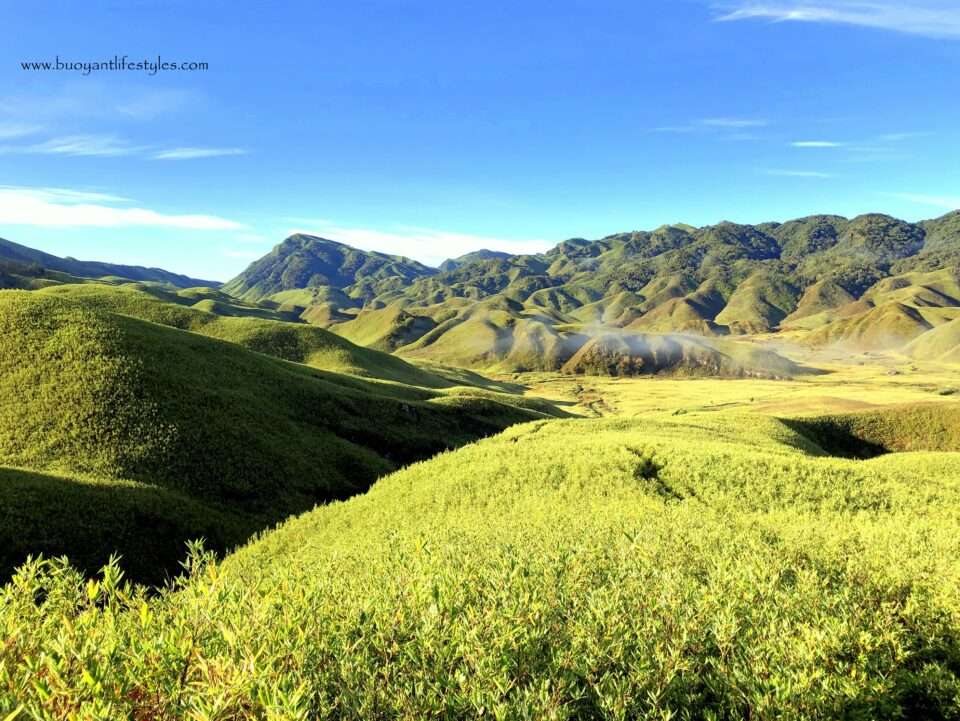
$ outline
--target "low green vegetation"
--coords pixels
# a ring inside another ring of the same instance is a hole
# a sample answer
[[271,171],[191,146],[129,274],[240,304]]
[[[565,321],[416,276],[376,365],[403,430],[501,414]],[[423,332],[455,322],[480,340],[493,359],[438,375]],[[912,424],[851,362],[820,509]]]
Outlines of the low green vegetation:
[[[170,533],[158,532],[156,543],[168,561],[186,539],[204,535],[221,540],[218,549],[241,541],[251,532],[326,500],[346,497],[367,488],[376,478],[404,464],[496,432],[513,423],[558,413],[551,404],[481,389],[461,389],[449,396],[434,390],[323,371],[249,351],[237,345],[125,316],[45,293],[0,291],[0,464],[59,475],[42,477],[10,471],[4,478],[6,496],[51,494],[46,504],[18,504],[24,516],[15,528],[19,540],[11,544],[4,573],[27,554],[42,548],[102,562],[107,556],[97,524],[120,510],[108,509],[55,543],[33,543],[49,532],[51,541],[59,537],[47,526],[46,509],[63,496],[55,489],[72,482],[71,498],[87,497],[79,507],[96,505],[105,491],[90,479],[140,483],[111,491],[127,505],[150,510],[166,519]],[[210,505],[229,517],[222,533],[210,534]],[[155,577],[171,570],[168,562],[151,575]],[[90,530],[90,548],[77,538]],[[118,542],[116,549],[138,548]],[[167,536],[178,538],[174,551]]]
[[209,297],[197,299],[196,289],[176,293],[139,284],[117,286],[90,283],[61,285],[48,288],[44,292],[81,303],[87,306],[138,318],[232,342],[254,351],[325,370],[364,376],[431,388],[449,387],[454,384],[439,376],[424,371],[396,357],[356,345],[333,333],[301,323],[288,322],[277,312],[236,301],[216,300],[216,306],[203,305],[215,301]]
[[208,547],[222,552],[240,544],[263,526],[265,520],[220,503],[204,501],[158,485],[77,474],[42,472],[0,466],[0,575],[5,580],[31,555],[43,554],[48,557],[68,556],[71,564],[85,574],[94,575],[113,554],[121,555],[126,577],[157,585],[176,575],[183,559],[185,541],[204,537]]
[[775,418],[694,412],[681,417],[536,422],[383,478],[365,495],[297,517],[220,563],[194,553],[189,576],[154,599],[122,583],[114,565],[93,583],[53,560],[27,563],[3,591],[0,625],[7,640],[0,653],[0,708],[20,709],[26,718],[279,719],[495,718],[950,719],[960,713],[960,535],[960,455],[939,452],[894,454],[868,461],[840,460]]
[[949,451],[960,452],[960,405],[939,403],[860,413],[822,416],[788,421],[797,430],[834,455],[857,458],[869,458],[886,453],[908,451]]

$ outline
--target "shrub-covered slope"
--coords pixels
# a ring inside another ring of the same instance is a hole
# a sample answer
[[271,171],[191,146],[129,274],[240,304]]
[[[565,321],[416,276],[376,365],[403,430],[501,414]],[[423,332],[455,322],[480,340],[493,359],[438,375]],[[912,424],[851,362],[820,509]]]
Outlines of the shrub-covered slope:
[[885,410],[826,416],[785,422],[833,455],[856,458],[870,458],[887,453],[910,451],[943,451],[960,452],[960,404],[943,404],[917,405]]
[[150,601],[117,588],[115,568],[95,587],[54,563],[30,564],[3,592],[0,621],[6,635],[0,672],[0,708],[22,706],[26,717],[75,713],[85,718],[590,719],[954,719],[960,687],[960,535],[960,461],[956,454],[928,452],[858,461],[838,459],[779,421],[712,414],[660,419],[533,423],[391,475],[365,495],[294,519],[219,565],[195,563],[193,576],[179,590]]
[[[69,475],[138,482],[242,516],[260,526],[329,499],[345,497],[366,488],[375,478],[399,466],[551,411],[549,405],[513,400],[511,396],[467,389],[449,397],[422,388],[381,383],[318,370],[247,351],[237,345],[111,313],[49,295],[18,291],[0,291],[0,464]],[[19,529],[26,539],[39,533],[44,521],[39,506],[31,523]],[[181,540],[202,533],[207,525],[195,525]]]
[[394,356],[356,345],[341,336],[313,326],[285,321],[282,314],[242,303],[218,301],[215,307],[203,306],[211,297],[197,299],[197,289],[184,290],[177,294],[137,284],[114,286],[98,284],[52,286],[43,292],[76,301],[88,306],[123,314],[229,341],[258,352],[325,370],[347,373],[431,388],[448,387],[452,384],[436,374],[424,371]]
[[676,334],[666,335],[609,333],[590,338],[563,366],[563,372],[575,374],[624,376],[667,374],[694,376],[781,378],[800,373],[803,369],[780,355],[742,343]]

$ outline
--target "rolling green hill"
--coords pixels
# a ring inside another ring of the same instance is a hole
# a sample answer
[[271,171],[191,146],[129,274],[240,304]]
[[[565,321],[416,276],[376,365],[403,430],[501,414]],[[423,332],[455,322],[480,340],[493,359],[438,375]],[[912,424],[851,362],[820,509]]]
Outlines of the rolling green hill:
[[960,319],[955,319],[919,336],[906,347],[906,352],[913,357],[920,359],[935,359],[947,362],[956,363],[960,362]]
[[189,579],[151,599],[121,583],[114,565],[94,584],[54,560],[28,563],[3,591],[0,620],[6,636],[0,672],[0,708],[21,708],[27,718],[75,714],[92,718],[583,719],[951,719],[960,689],[960,535],[960,456],[928,450],[858,461],[840,458],[777,418],[698,412],[684,416],[530,423],[383,478],[365,495],[294,518],[220,563],[194,553]]
[[[58,537],[46,524],[46,508],[61,502],[62,494],[50,495],[44,503],[20,504],[21,522],[0,524],[8,549],[4,572],[11,570],[11,558],[42,548],[90,559],[81,528],[90,528],[96,548],[102,548],[102,526],[111,527],[116,508],[96,505],[96,497],[115,495],[158,521],[158,555],[173,559],[184,540],[208,533],[221,549],[246,537],[250,532],[320,502],[356,493],[393,468],[491,433],[519,421],[556,413],[548,404],[475,388],[452,388],[454,383],[373,351],[357,348],[354,357],[370,371],[424,378],[450,388],[448,392],[324,371],[248,350],[240,345],[102,310],[130,290],[114,289],[96,295],[101,307],[72,299],[61,293],[0,291],[0,465],[41,472],[46,476],[7,470],[4,494],[38,496],[73,482],[68,495],[91,511],[71,539],[52,548],[42,539]],[[311,339],[284,335],[288,328],[315,333],[320,330],[256,319],[213,317],[201,330],[222,332],[247,346],[284,355],[294,351],[270,346],[288,341],[310,362],[351,344],[332,335],[334,351]],[[114,548],[136,556],[145,542],[120,535]],[[205,312],[163,303],[158,311],[192,319]],[[121,301],[151,307],[142,298]],[[212,521],[220,514],[227,519],[221,527]]]
[[137,284],[114,286],[93,283],[80,285],[67,284],[46,289],[41,292],[83,303],[88,306],[126,315],[232,342],[254,351],[325,370],[432,388],[448,387],[455,384],[434,373],[426,372],[394,356],[354,344],[340,336],[322,329],[301,323],[287,322],[285,313],[245,304],[232,299],[228,302],[206,298],[198,300],[197,288],[174,293]]

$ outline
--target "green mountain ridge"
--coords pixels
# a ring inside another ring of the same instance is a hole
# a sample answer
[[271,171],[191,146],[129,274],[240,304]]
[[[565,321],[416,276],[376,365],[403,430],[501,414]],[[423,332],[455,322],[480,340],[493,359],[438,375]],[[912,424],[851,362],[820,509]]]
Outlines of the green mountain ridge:
[[407,258],[359,250],[337,242],[309,235],[295,234],[278,245],[267,255],[252,264],[241,274],[223,286],[223,291],[246,300],[260,300],[284,291],[327,287],[344,292],[347,296],[367,301],[391,289],[400,287],[418,277],[434,274],[435,270]]
[[455,270],[465,265],[486,260],[497,259],[506,259],[512,257],[511,254],[499,251],[493,251],[486,249],[481,249],[463,255],[456,258],[449,259],[440,264],[439,269],[442,272],[447,272]]
[[[512,255],[480,251],[447,263],[438,271],[386,256],[366,253],[326,240],[294,236],[225,286],[224,291],[279,304],[313,323],[365,345],[411,357],[499,371],[561,370],[597,332],[698,335],[706,338],[750,336],[791,332],[791,339],[811,345],[901,349],[919,335],[959,316],[960,292],[956,287],[960,260],[960,211],[932,220],[910,223],[877,213],[849,219],[826,215],[752,226],[726,222],[701,228],[682,225],[612,235],[598,240],[570,239],[539,255]],[[678,371],[677,365],[631,363],[624,349],[623,362],[606,365],[632,373]],[[304,256],[330,258],[338,262],[312,276],[299,264]],[[291,282],[305,284],[299,291],[287,287]]]

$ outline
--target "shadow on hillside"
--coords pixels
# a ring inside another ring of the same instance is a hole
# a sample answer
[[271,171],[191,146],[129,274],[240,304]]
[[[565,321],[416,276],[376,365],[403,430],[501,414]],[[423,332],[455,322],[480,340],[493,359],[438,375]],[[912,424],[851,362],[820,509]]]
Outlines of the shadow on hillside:
[[[379,457],[380,462],[369,466],[355,462],[343,468],[345,484],[292,487],[291,483],[266,489],[267,495],[231,494],[231,485],[219,489],[220,497],[191,496],[149,482],[119,481],[0,466],[0,584],[30,555],[68,556],[73,565],[88,575],[95,575],[114,553],[122,556],[121,566],[128,579],[156,586],[179,574],[187,542],[203,537],[206,549],[222,554],[289,517],[334,500],[343,500],[366,491],[380,477],[404,466],[500,432],[509,426],[542,417],[488,398],[452,396],[433,399],[447,408],[435,408],[430,404],[398,403],[382,407],[377,423],[360,422],[361,413],[350,414],[307,408],[299,410],[315,419],[329,418],[329,431],[356,454],[347,458]],[[422,428],[423,414],[435,414],[434,426]],[[228,477],[230,469],[215,466],[205,469],[216,475],[217,468]],[[552,415],[568,415],[556,409]]]
[[931,403],[919,405],[910,405],[880,410],[805,418],[781,418],[783,423],[822,449],[825,454],[844,458],[867,459],[894,452],[924,451],[947,452],[960,450],[960,403]]
[[0,581],[5,581],[29,555],[68,556],[73,565],[88,575],[95,574],[114,553],[122,556],[121,566],[128,579],[156,585],[179,573],[179,564],[186,556],[185,542],[203,537],[207,549],[222,552],[241,543],[265,524],[211,507],[167,490],[141,484],[92,481],[12,468],[0,468]]

